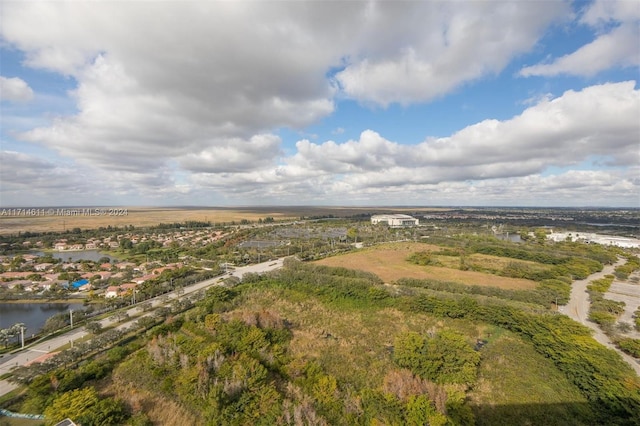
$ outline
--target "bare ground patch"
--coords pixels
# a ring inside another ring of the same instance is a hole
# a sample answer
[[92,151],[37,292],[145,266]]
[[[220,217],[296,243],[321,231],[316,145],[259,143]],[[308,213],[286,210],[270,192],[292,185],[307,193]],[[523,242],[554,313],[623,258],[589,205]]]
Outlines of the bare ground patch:
[[[268,216],[277,219],[298,218],[295,211],[260,209],[175,208],[159,208],[123,207],[115,209],[111,216],[108,208],[105,215],[98,215],[84,214],[82,209],[55,208],[51,209],[38,209],[43,211],[47,214],[39,216],[28,216],[0,217],[0,234],[13,234],[26,231],[35,232],[55,231],[60,232],[74,228],[91,229],[110,226],[119,227],[132,225],[136,227],[154,226],[163,223],[179,223],[187,221],[196,221],[218,223],[223,223],[239,222],[244,219],[254,221]],[[71,215],[56,214],[57,211],[77,211],[80,213]],[[96,211],[92,207],[87,211]],[[47,213],[50,210],[54,213]]]
[[456,282],[468,285],[490,286],[508,289],[532,289],[536,287],[536,282],[529,280],[497,276],[487,273],[472,271],[465,271],[453,268],[434,266],[424,266],[416,265],[406,261],[407,257],[413,253],[426,250],[437,251],[439,247],[425,244],[408,242],[381,246],[339,256],[323,259],[314,263],[323,265],[363,270],[374,273],[387,283],[396,281],[401,278],[432,279],[436,280]]
[[[413,209],[398,209],[363,207],[268,206],[264,207],[128,207],[113,206],[115,213],[126,208],[128,214],[118,215],[109,215],[109,206],[100,206],[107,209],[107,214],[98,216],[77,214],[69,216],[58,214],[58,210],[81,210],[85,208],[93,211],[96,207],[40,207],[17,213],[15,208],[0,208],[4,212],[0,217],[0,234],[14,234],[27,231],[34,232],[54,231],[59,232],[77,227],[83,229],[93,229],[109,225],[121,227],[131,225],[138,227],[152,226],[157,224],[190,221],[210,221],[216,223],[246,220],[255,221],[261,218],[272,217],[277,220],[288,219],[298,219],[302,217],[321,217],[325,216],[346,217],[355,215],[391,212],[404,212],[411,213]],[[420,210],[426,211],[430,210],[435,211],[448,210],[444,208],[429,208]]]

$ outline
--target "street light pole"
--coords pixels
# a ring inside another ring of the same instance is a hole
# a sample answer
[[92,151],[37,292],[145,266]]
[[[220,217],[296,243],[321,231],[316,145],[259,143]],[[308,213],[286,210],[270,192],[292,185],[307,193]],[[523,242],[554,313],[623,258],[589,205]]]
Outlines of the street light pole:
[[70,325],[72,329],[73,327],[73,315],[72,317],[73,310],[70,309],[69,311],[70,319]]

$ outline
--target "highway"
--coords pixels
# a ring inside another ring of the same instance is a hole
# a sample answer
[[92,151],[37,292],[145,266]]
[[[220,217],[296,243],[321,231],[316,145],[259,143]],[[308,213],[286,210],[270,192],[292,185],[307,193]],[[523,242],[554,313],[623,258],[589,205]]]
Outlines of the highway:
[[[89,334],[84,326],[69,331],[63,334],[32,345],[14,353],[1,355],[0,362],[0,376],[17,367],[26,365],[38,358],[44,358],[48,353],[56,352],[58,348],[83,338]],[[229,273],[203,281],[194,284],[183,288],[179,295],[176,290],[143,302],[151,302],[153,308],[170,304],[171,300],[179,299],[214,285],[220,285],[224,279],[234,276],[240,279],[247,273],[262,273],[274,270],[282,267],[284,258],[242,267],[238,267]],[[120,323],[116,318],[115,313],[100,321],[103,328],[111,327],[115,324],[119,324],[114,328],[121,329],[129,328],[130,324],[147,315],[153,315],[153,309],[141,316],[139,315],[141,310],[140,306],[133,306],[126,311],[127,315],[136,318]],[[4,395],[19,386],[6,380],[0,380],[0,396]]]

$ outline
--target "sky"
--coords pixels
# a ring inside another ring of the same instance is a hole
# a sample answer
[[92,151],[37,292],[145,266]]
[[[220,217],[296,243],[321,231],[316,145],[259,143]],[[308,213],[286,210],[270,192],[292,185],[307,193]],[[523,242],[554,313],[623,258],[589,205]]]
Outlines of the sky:
[[0,207],[75,206],[249,206],[278,205],[397,206],[551,206],[640,207],[640,1],[363,1],[171,1],[0,1]]

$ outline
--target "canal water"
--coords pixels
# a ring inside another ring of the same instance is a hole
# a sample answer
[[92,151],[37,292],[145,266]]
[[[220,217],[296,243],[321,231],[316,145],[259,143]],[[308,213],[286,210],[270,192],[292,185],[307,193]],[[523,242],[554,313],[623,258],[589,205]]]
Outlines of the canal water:
[[38,333],[43,326],[48,318],[60,313],[69,313],[69,310],[78,311],[83,309],[83,304],[73,303],[0,303],[0,328],[8,328],[17,323],[24,323],[26,327],[25,333],[25,337]]

